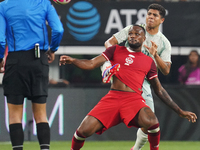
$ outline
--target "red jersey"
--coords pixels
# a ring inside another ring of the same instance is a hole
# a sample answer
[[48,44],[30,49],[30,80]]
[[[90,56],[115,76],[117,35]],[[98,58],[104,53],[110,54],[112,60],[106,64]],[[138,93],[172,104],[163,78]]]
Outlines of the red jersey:
[[106,59],[110,61],[112,65],[119,63],[120,65],[120,69],[115,75],[116,77],[129,87],[136,92],[140,94],[142,93],[142,86],[145,76],[149,80],[153,79],[153,78],[157,77],[157,69],[155,64],[152,58],[146,55],[141,52],[135,52],[130,50],[130,49],[123,46],[116,45],[106,49],[102,54]]

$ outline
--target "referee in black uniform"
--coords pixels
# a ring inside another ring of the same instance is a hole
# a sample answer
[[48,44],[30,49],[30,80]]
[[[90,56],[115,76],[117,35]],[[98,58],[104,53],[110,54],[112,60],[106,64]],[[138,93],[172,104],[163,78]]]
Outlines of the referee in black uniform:
[[[23,102],[25,97],[32,101],[32,109],[37,128],[37,135],[41,150],[49,150],[50,144],[50,130],[46,113],[46,103],[48,92],[49,63],[53,61],[55,56],[54,52],[58,49],[64,30],[61,22],[57,14],[55,9],[51,4],[49,0],[7,0],[0,3],[0,21],[1,25],[0,30],[0,67],[2,67],[4,63],[3,59],[5,50],[6,40],[8,47],[8,54],[5,67],[5,74],[3,78],[3,84],[4,94],[7,98],[7,102],[9,110],[9,127],[10,137],[13,149],[14,150],[23,150],[24,135],[22,125]],[[52,30],[51,37],[51,43],[49,47],[46,22],[47,21]]]

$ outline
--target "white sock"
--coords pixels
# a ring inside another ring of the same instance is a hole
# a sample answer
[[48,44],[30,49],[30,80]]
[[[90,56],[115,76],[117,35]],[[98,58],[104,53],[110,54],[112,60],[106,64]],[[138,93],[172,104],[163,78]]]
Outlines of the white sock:
[[140,127],[137,132],[137,136],[136,141],[134,146],[134,150],[141,150],[141,149],[148,140],[148,135],[144,133],[141,129]]

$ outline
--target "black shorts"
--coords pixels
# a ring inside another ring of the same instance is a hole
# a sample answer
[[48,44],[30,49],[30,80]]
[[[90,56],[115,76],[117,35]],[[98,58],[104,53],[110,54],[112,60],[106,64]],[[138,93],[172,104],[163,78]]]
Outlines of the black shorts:
[[[17,105],[22,105],[24,102],[24,98],[26,98],[22,95],[8,95],[6,96],[7,100],[7,103],[9,103]],[[37,103],[42,104],[46,103],[47,97],[45,96],[37,96],[33,97],[29,97],[27,98],[33,102],[31,103]]]
[[[31,50],[27,51],[25,51],[9,52],[6,61],[5,69],[5,73],[3,79],[3,84],[4,94],[5,96],[12,95],[20,96],[21,95],[28,98],[29,99],[35,99],[35,97],[47,97],[48,93],[48,83],[49,77],[48,79],[49,71],[49,67],[47,55],[46,56],[45,51],[41,51],[41,55],[40,58],[35,58],[34,55],[34,49]],[[17,102],[13,102],[14,104]]]

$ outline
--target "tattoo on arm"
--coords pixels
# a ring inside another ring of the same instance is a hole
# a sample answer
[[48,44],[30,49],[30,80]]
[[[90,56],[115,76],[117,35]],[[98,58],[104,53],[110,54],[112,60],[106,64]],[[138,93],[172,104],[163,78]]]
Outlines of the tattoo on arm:
[[181,109],[179,107],[172,99],[164,88],[162,88],[160,97],[159,98],[167,105],[176,112],[179,113],[179,109]]
[[153,80],[152,78],[152,82],[150,79],[151,86],[153,87],[154,91],[159,98],[167,105],[172,109],[179,114],[180,110],[180,107],[175,103],[167,92],[162,86],[160,83],[161,82],[157,79],[159,78],[154,78]]

